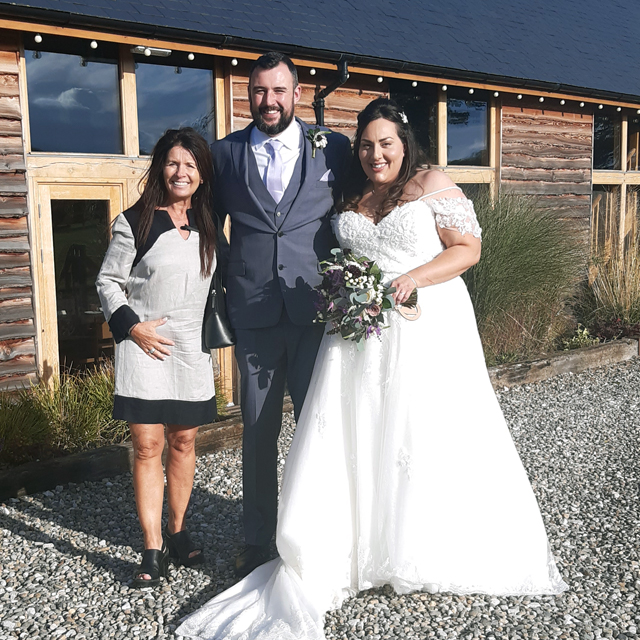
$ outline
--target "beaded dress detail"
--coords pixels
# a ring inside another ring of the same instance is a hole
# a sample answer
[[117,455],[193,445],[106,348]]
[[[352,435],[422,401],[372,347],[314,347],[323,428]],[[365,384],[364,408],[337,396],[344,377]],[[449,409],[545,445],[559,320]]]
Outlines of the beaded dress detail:
[[[558,594],[567,588],[552,557],[538,506],[488,377],[471,301],[460,277],[418,290],[421,318],[412,322],[393,312],[380,338],[368,340],[363,351],[336,335],[324,335],[309,389],[286,463],[280,501],[277,541],[280,558],[272,560],[186,618],[177,633],[188,637],[224,640],[323,640],[323,615],[359,591],[390,583],[399,594],[415,591],[511,595]],[[376,261],[389,280],[435,258],[443,249],[437,226],[481,237],[472,204],[464,198],[415,200],[394,209],[377,225],[354,211],[337,215],[333,225],[340,245]]]

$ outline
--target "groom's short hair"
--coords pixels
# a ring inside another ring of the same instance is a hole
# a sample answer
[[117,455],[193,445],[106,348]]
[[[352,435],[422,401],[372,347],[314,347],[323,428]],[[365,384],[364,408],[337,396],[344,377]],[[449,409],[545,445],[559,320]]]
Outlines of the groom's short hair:
[[293,79],[293,88],[297,87],[298,83],[298,75],[296,67],[290,58],[283,53],[271,51],[262,55],[252,63],[249,76],[250,79],[256,69],[272,69],[283,63],[288,67]]

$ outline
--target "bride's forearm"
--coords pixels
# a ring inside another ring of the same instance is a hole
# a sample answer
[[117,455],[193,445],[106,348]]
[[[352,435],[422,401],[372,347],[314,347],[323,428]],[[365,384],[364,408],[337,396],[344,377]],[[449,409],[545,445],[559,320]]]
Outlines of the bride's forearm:
[[448,248],[431,261],[417,268],[407,272],[408,276],[417,283],[418,287],[424,287],[448,281],[460,275],[472,266],[478,262],[480,255],[480,241],[471,245],[455,245]]

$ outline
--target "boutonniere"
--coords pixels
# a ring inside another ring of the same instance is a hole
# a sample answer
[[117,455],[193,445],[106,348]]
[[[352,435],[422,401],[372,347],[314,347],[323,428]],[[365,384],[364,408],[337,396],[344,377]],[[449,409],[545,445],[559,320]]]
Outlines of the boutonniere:
[[307,135],[307,139],[311,142],[312,148],[312,158],[315,158],[316,150],[324,148],[327,144],[327,140],[326,136],[332,132],[330,131],[325,131],[317,127],[308,131]]

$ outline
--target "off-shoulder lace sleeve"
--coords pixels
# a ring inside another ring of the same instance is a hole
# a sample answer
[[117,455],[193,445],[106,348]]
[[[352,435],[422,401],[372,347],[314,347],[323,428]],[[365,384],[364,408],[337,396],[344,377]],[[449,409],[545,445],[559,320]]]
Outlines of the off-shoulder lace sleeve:
[[431,199],[427,201],[433,211],[437,225],[441,228],[456,230],[462,234],[471,233],[474,237],[481,238],[481,228],[478,222],[472,202],[463,196],[458,198],[447,198]]

